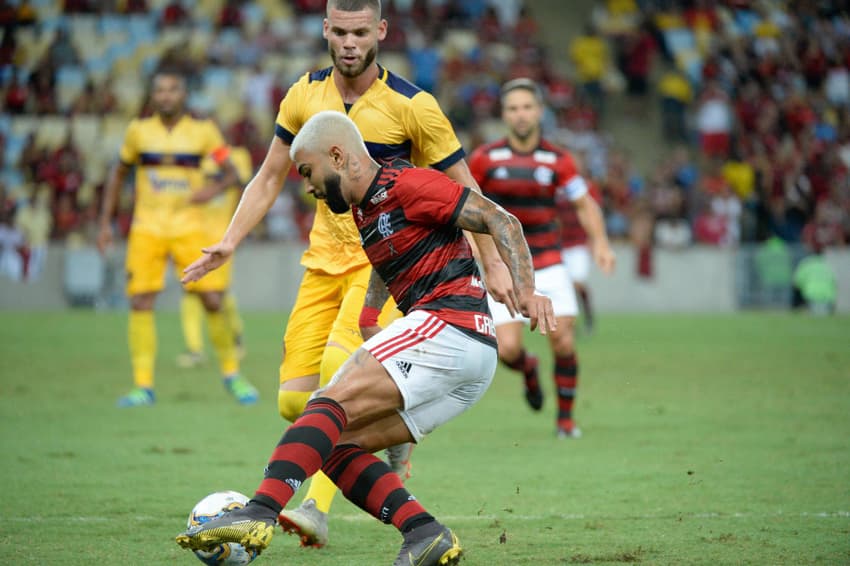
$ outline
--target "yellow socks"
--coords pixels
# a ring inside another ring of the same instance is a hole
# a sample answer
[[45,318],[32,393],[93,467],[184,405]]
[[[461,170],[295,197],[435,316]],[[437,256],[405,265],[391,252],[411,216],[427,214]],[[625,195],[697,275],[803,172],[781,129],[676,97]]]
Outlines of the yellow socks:
[[321,388],[327,385],[337,371],[351,355],[351,353],[339,346],[333,345],[329,345],[325,347],[320,367],[319,384]]
[[312,394],[312,391],[279,390],[278,395],[278,402],[279,412],[282,417],[290,422],[294,422],[302,413],[307,402]]
[[143,311],[131,310],[129,315],[128,338],[134,383],[137,387],[148,388],[153,388],[154,378],[153,374],[157,343],[156,330],[153,311]]
[[238,337],[242,335],[244,330],[244,324],[239,312],[235,297],[232,292],[226,291],[223,298],[222,305],[222,310],[227,318],[234,336]]
[[315,500],[317,509],[325,513],[329,512],[331,505],[338,488],[322,471],[319,471],[311,477],[309,488],[304,497],[305,501],[311,498]]
[[203,304],[199,296],[194,293],[183,293],[180,305],[181,322],[185,344],[188,352],[193,353],[202,353],[204,348],[203,339],[203,332],[202,328],[204,312]]
[[233,337],[233,333],[226,315],[222,312],[207,312],[207,322],[211,341],[218,357],[220,367],[222,375],[226,377],[237,374],[239,370],[239,363]]

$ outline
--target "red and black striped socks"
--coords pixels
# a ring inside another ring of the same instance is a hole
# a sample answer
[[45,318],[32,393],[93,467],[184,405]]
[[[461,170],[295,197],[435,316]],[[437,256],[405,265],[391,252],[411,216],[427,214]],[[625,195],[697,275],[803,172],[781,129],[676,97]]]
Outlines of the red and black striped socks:
[[383,461],[353,444],[348,444],[336,447],[326,461],[322,470],[340,489],[348,500],[386,524],[392,524],[404,534],[414,528],[434,521],[434,519],[410,493],[405,489],[399,476]]
[[345,411],[337,402],[329,398],[319,397],[308,402],[303,413],[286,431],[277,446],[267,466],[264,479],[255,493],[253,500],[270,508],[279,513],[306,479],[320,469],[333,450],[347,422]]
[[525,381],[525,386],[528,391],[539,392],[540,388],[537,372],[537,358],[527,353],[526,349],[521,349],[518,357],[513,362],[504,362],[507,367],[514,370],[522,373]]
[[558,428],[567,432],[572,432],[574,425],[572,417],[572,411],[576,393],[578,374],[578,364],[576,354],[566,356],[556,356],[555,361],[555,369],[554,378],[558,400],[558,418],[557,420]]

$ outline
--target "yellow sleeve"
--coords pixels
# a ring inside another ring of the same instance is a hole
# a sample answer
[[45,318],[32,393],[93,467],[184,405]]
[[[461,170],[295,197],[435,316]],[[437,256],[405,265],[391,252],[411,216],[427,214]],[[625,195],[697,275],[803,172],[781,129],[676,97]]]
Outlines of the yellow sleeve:
[[240,184],[243,185],[247,184],[253,176],[253,165],[250,153],[245,147],[237,146],[233,146],[231,149],[231,153],[230,158],[236,169],[239,176]]
[[309,80],[309,72],[301,77],[289,90],[280,103],[275,125],[275,135],[279,137],[286,145],[291,145],[294,138],[303,125],[304,121],[304,113],[303,109],[305,100],[306,86]]
[[120,161],[126,165],[134,165],[137,160],[139,152],[138,147],[138,129],[139,125],[138,121],[134,119],[130,123],[127,128],[122,145],[120,149],[119,156]]
[[205,156],[212,156],[215,161],[220,161],[215,152],[227,147],[222,134],[217,125],[211,120],[207,120],[205,127],[204,146],[202,151]]
[[412,160],[416,165],[433,167],[439,170],[444,170],[459,161],[465,155],[460,143],[448,119],[442,111],[434,97],[428,93],[423,91],[416,94],[411,100],[409,111],[405,117],[407,130],[413,145],[411,155]]

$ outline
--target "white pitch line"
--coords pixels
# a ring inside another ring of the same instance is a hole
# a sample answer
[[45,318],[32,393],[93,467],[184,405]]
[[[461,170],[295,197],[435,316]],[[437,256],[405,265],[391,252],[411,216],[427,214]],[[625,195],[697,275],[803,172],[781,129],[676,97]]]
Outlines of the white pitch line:
[[[565,514],[543,515],[520,515],[507,512],[501,515],[484,514],[478,515],[440,515],[439,520],[447,522],[510,521],[549,521],[553,520],[572,521],[603,520],[664,520],[681,518],[686,519],[766,519],[783,517],[788,518],[812,518],[817,519],[850,518],[850,511],[831,511],[788,513],[781,511],[771,513],[744,513],[740,512],[726,513],[709,512],[697,513],[646,514],[617,516],[606,515]],[[162,521],[163,517],[143,515],[133,515],[123,518],[95,516],[0,516],[0,525],[4,522],[16,523],[81,522],[90,522],[95,523],[120,521],[133,522]],[[365,513],[359,514],[331,515],[331,519],[351,522],[367,522],[377,520]]]

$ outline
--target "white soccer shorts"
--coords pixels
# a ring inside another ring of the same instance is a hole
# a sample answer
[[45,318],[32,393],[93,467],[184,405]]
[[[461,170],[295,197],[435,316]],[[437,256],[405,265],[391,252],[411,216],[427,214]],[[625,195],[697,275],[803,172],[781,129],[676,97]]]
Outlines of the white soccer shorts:
[[398,412],[417,442],[436,428],[467,410],[483,397],[493,378],[497,362],[496,348],[473,338],[426,311],[413,311],[403,318],[397,319],[363,345],[384,367],[396,384],[403,398],[404,407]]
[[588,280],[591,263],[591,254],[588,246],[584,245],[580,245],[562,249],[562,261],[566,266],[572,281],[581,284],[585,284]]
[[[552,302],[555,317],[575,317],[578,313],[578,305],[574,289],[568,272],[563,263],[540,269],[535,271],[535,283],[537,292],[550,298]],[[511,317],[510,313],[504,304],[497,302],[488,294],[488,300],[494,324],[498,326],[513,322],[521,322],[528,323],[528,319],[519,315],[515,318]]]

